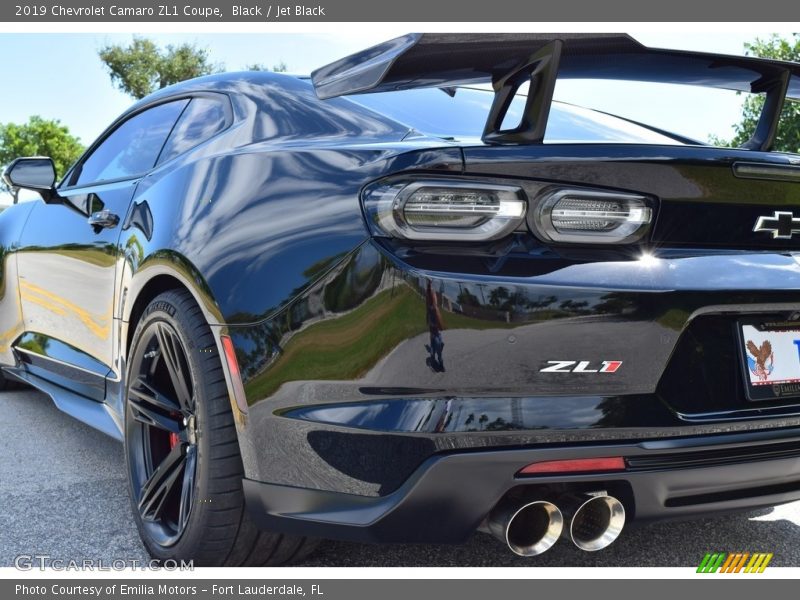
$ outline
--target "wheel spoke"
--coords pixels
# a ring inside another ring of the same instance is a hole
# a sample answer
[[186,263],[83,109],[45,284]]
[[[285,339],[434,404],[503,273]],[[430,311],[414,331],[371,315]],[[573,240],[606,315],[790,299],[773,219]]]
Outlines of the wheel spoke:
[[162,357],[182,410],[189,412],[192,408],[192,396],[189,387],[188,374],[184,372],[183,364],[181,360],[181,354],[180,345],[175,338],[173,333],[162,323],[158,323],[156,327],[156,334],[161,352]]
[[178,402],[158,390],[150,383],[140,376],[135,379],[129,390],[129,394],[135,396],[137,403],[140,404],[145,403],[169,412],[179,412],[181,408]]
[[154,521],[161,517],[166,501],[178,480],[182,470],[182,465],[186,462],[181,445],[176,445],[152,473],[142,487],[138,507],[143,519]]
[[180,433],[181,425],[175,418],[161,414],[153,410],[143,403],[136,402],[133,398],[129,398],[129,402],[133,411],[134,419],[146,425],[160,429],[168,432],[177,434]]
[[192,445],[187,448],[187,452],[184,463],[183,479],[181,491],[181,495],[179,508],[178,529],[180,532],[184,528],[188,519],[191,508],[196,467],[196,446]]
[[158,391],[151,385],[144,381],[142,377],[138,377],[129,389],[128,396],[129,404],[133,411],[134,418],[141,423],[172,433],[180,433],[180,416],[171,416],[162,412],[179,413],[180,409],[179,405]]

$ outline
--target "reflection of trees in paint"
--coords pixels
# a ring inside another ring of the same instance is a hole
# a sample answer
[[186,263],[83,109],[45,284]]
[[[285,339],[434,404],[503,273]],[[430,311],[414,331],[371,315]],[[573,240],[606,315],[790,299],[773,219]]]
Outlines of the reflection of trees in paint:
[[[303,274],[314,279],[298,287],[294,299],[271,317],[239,314],[235,320],[257,324],[231,328],[249,400],[254,402],[274,392],[284,383],[291,381],[331,380],[352,380],[363,376],[381,359],[405,340],[429,331],[428,277],[396,270],[390,262],[371,245],[365,245],[344,258],[333,257],[310,266]],[[492,286],[486,283],[462,283],[431,279],[431,289],[437,291],[433,302],[448,330],[512,329],[525,324],[591,315],[614,316],[624,315],[629,318],[655,320],[665,316],[660,302],[625,292],[598,293],[593,291],[557,290],[558,294],[542,292],[542,287]],[[474,426],[489,430],[513,428],[518,418],[514,414],[499,420],[476,414]]]
[[492,290],[489,297],[489,303],[496,308],[507,308],[509,303],[510,294],[506,288],[501,286]]
[[508,420],[501,416],[496,417],[490,421],[490,416],[484,413],[479,416],[477,420],[477,426],[472,426],[476,421],[474,412],[469,414],[463,423],[465,432],[490,431],[506,431],[525,428],[521,416],[515,421],[514,414],[515,410],[513,404],[515,400],[518,402],[518,399],[511,399],[512,405],[512,412],[511,419]]
[[300,296],[273,319],[265,320],[262,316],[238,314],[235,319],[256,322],[256,325],[232,329],[232,334],[236,337],[237,355],[243,375],[247,378],[254,376],[279,358],[292,337],[297,336],[300,329],[313,327],[316,322],[331,320],[344,313],[356,310],[381,290],[382,282],[386,288],[385,274],[388,270],[386,262],[372,246],[366,246],[344,259],[339,255],[314,264],[304,271],[304,276],[316,279],[311,286],[305,284],[297,289],[291,297]]
[[396,288],[383,290],[352,311],[318,321],[285,339],[281,338],[280,350],[270,346],[270,354],[262,360],[263,367],[258,368],[258,363],[247,365],[245,388],[249,401],[253,402],[271,394],[287,381],[318,380],[354,380],[364,375],[401,342],[421,334],[425,331],[425,307],[419,296],[403,283]]
[[20,347],[40,355],[43,356],[47,356],[47,349],[50,342],[50,337],[37,333],[33,333],[26,336],[26,339],[20,343]]

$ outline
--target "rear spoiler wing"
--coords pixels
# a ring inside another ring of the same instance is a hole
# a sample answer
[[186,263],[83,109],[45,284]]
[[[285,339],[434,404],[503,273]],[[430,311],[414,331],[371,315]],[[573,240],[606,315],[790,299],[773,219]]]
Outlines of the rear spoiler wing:
[[[782,107],[786,98],[800,99],[800,63],[709,53],[648,48],[625,34],[426,34],[414,33],[397,38],[339,60],[314,71],[311,76],[317,95],[322,99],[353,94],[430,87],[448,88],[459,85],[491,83],[495,91],[495,98],[484,129],[483,141],[497,144],[531,144],[542,143],[557,78],[621,80],[691,85],[765,94],[764,107],[753,136],[743,147],[767,151],[772,148]],[[529,80],[530,86],[523,118],[514,129],[502,129],[503,119],[519,87]]]

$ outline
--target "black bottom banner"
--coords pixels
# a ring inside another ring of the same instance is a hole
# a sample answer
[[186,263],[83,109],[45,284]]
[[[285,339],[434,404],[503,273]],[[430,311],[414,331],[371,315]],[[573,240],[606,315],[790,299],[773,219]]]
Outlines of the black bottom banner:
[[[697,579],[657,580],[650,579],[618,580],[499,579],[495,580],[451,579],[356,579],[238,580],[230,581],[206,579],[171,581],[167,580],[127,581],[96,579],[78,580],[74,579],[9,580],[0,581],[0,597],[4,599],[69,600],[101,599],[150,600],[173,600],[177,598],[195,598],[199,600],[245,600],[253,598],[313,598],[321,600],[419,600],[431,598],[466,600],[494,600],[500,598],[569,597],[596,597],[605,591],[617,598],[644,598],[648,600],[675,599],[715,585],[714,593],[725,594],[726,600],[779,591],[775,587],[788,587],[793,581],[761,578],[743,581],[739,578],[716,577],[713,582],[706,576]],[[757,591],[755,585],[763,586]]]

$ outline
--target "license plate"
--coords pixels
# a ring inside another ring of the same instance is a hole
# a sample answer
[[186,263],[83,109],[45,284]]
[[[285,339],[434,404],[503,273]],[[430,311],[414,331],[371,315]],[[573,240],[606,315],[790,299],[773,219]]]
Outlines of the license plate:
[[800,396],[800,323],[750,321],[739,325],[746,393],[749,400],[771,400]]

